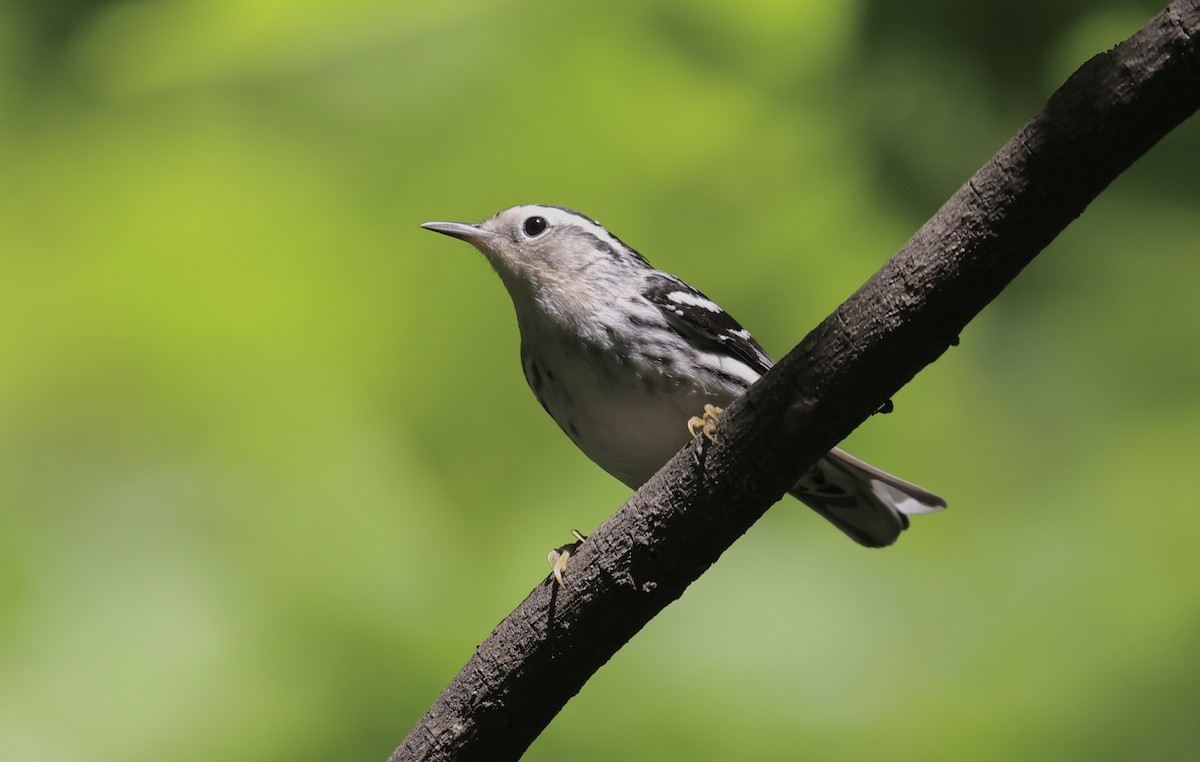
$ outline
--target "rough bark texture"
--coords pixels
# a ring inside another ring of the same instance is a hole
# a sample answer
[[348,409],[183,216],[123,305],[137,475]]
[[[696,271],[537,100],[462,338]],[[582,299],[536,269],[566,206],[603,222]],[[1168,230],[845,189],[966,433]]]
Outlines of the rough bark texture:
[[923,368],[956,342],[959,331],[1119,174],[1200,106],[1200,0],[1173,4],[1122,45],[1085,63],[1050,99],[1044,108],[943,206],[889,262],[728,411],[719,424],[717,445],[698,439],[680,453],[593,534],[571,561],[565,589],[545,581],[492,633],[390,759],[511,759],[519,757],[562,707],[617,650],[700,575],[778,499],[796,478]]

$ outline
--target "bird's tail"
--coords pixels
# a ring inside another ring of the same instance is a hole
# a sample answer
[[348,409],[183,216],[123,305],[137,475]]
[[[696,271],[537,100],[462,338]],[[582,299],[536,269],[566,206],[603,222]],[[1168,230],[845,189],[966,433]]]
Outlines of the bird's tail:
[[808,474],[794,485],[790,493],[829,521],[858,543],[868,547],[885,547],[895,542],[901,532],[909,526],[908,516],[938,512],[947,506],[943,499],[916,485],[889,474],[835,447]]

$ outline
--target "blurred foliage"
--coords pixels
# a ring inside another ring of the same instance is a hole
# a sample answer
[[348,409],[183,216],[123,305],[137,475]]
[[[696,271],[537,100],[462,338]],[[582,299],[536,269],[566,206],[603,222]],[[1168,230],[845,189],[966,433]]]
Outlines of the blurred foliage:
[[[601,3],[170,0],[21,0],[0,4],[0,758],[16,760],[384,759],[497,622],[544,576],[543,553],[616,510],[627,491],[573,451],[524,388],[508,297],[478,255],[416,228],[427,219],[477,220],[516,202],[560,202],[599,217],[658,264],[698,284],[781,355],[842,300],[1027,119],[1075,66],[1133,32],[1159,9],[1151,2],[1008,3]],[[606,666],[532,747],[528,759],[1185,759],[1195,754],[1200,599],[1193,539],[1200,531],[1190,478],[1200,417],[1196,247],[1200,236],[1200,129],[1190,122],[1126,174],[927,371],[849,441],[854,452],[945,494],[952,509],[919,522],[893,550],[866,553],[793,503],[772,511],[721,563]]]

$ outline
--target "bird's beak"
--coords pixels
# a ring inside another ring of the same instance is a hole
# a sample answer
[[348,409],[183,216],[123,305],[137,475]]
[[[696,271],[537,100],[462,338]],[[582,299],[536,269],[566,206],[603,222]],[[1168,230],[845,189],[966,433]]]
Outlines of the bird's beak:
[[495,234],[483,229],[478,224],[472,224],[453,222],[435,222],[425,222],[420,227],[430,230],[477,245],[481,244]]

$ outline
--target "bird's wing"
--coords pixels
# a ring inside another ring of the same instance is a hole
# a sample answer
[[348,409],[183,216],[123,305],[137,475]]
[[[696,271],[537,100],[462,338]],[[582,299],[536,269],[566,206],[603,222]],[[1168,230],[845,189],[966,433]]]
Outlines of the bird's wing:
[[774,363],[749,332],[718,305],[693,287],[672,275],[658,271],[646,278],[643,296],[662,310],[670,326],[699,348],[728,355],[740,361],[761,374],[765,374]]

